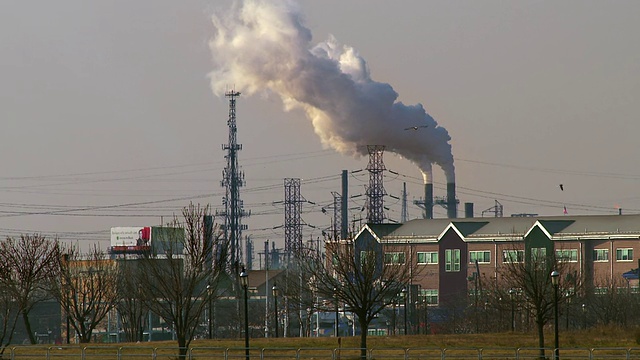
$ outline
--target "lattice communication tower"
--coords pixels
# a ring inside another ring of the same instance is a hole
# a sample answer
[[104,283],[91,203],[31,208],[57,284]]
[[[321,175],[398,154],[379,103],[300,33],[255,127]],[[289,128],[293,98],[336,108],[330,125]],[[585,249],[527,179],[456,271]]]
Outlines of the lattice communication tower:
[[221,182],[221,186],[225,187],[225,196],[223,200],[224,211],[216,214],[224,217],[224,235],[229,247],[228,264],[231,270],[239,272],[240,266],[242,259],[242,248],[241,243],[242,235],[242,231],[247,229],[246,225],[242,225],[242,218],[251,214],[243,209],[243,203],[240,197],[240,188],[245,185],[244,174],[240,169],[238,162],[238,152],[242,149],[242,145],[237,143],[236,108],[236,98],[240,96],[240,92],[234,90],[225,92],[225,96],[229,99],[229,113],[228,122],[229,134],[228,143],[222,145],[222,149],[227,151],[225,157],[227,164],[223,172],[223,179]]

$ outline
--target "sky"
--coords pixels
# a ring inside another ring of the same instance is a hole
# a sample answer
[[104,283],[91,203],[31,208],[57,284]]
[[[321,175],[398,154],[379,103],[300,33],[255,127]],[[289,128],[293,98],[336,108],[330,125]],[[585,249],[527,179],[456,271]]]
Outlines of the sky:
[[[110,227],[160,225],[193,201],[222,211],[224,154],[222,147],[228,140],[228,101],[214,87],[224,85],[242,93],[237,103],[239,159],[246,181],[240,195],[251,216],[242,220],[258,250],[266,239],[284,245],[283,178],[301,178],[302,210],[304,239],[317,239],[331,224],[332,192],[341,192],[341,170],[349,170],[350,220],[365,218],[364,203],[368,158],[355,151],[336,151],[308,116],[318,113],[300,105],[283,104],[282,88],[221,75],[219,71],[251,58],[254,71],[268,62],[245,46],[246,57],[230,44],[215,46],[220,28],[216,21],[234,14],[231,0],[73,1],[4,2],[0,14],[0,169],[0,235],[4,237],[36,232],[84,246],[95,243],[108,247]],[[322,43],[351,51],[374,84],[396,93],[395,103],[423,107],[436,128],[446,130],[454,165],[460,217],[466,202],[474,203],[476,217],[500,202],[505,216],[524,213],[547,215],[574,215],[640,213],[640,170],[634,165],[640,156],[637,135],[640,131],[635,105],[640,97],[639,1],[482,1],[299,0],[286,5],[296,9],[301,33],[309,35],[295,47],[305,56]],[[391,151],[384,153],[387,218],[400,222],[402,187],[406,184],[409,219],[422,216],[413,202],[423,196],[423,177],[417,164]],[[348,111],[344,117],[363,124],[348,133],[383,139],[389,129],[369,122],[375,111],[363,106],[359,112]],[[447,179],[441,166],[433,164],[434,195],[444,196]],[[399,143],[410,142],[426,128],[400,132]],[[250,44],[272,56],[266,46],[278,44],[258,37]],[[434,217],[447,217],[445,208],[435,207]],[[297,99],[298,89],[288,88],[286,97]],[[292,44],[282,43],[285,55]]]

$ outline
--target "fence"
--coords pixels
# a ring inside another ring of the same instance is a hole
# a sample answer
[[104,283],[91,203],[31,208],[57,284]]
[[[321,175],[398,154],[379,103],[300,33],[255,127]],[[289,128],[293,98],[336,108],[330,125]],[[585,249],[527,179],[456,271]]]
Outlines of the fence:
[[[5,349],[4,355],[0,355],[0,359],[24,360],[176,360],[179,356],[178,347],[156,347],[134,346],[121,347],[113,346],[50,346],[46,347],[30,346],[17,346]],[[366,351],[368,360],[394,360],[465,359],[498,360],[540,359],[540,348],[501,348],[495,347],[473,348],[452,347],[450,348],[371,348]],[[294,359],[299,360],[327,359],[336,360],[360,360],[361,348],[249,348],[249,358],[256,360]],[[559,348],[559,360],[587,359],[592,360],[617,359],[640,359],[640,348],[612,348]],[[186,360],[225,360],[246,358],[246,348],[200,347],[187,348]],[[543,348],[546,359],[553,359],[553,348]]]

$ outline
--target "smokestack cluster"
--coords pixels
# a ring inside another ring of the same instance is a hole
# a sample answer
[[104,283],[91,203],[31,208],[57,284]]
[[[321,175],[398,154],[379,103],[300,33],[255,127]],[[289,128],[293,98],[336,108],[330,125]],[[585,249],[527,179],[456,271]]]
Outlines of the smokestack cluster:
[[233,84],[245,94],[274,93],[280,96],[286,110],[301,108],[313,123],[314,129],[324,145],[344,154],[356,156],[367,155],[367,144],[382,144],[390,151],[410,160],[420,168],[427,185],[432,176],[432,163],[442,168],[449,183],[455,182],[453,157],[448,132],[429,115],[421,104],[406,105],[398,100],[398,95],[389,84],[373,81],[366,62],[353,47],[341,44],[333,37],[315,45],[311,44],[312,33],[301,21],[304,17],[297,5],[292,1],[245,0],[230,9],[218,12],[212,18],[216,32],[210,43],[215,68],[210,75],[212,90],[221,96],[228,84]]

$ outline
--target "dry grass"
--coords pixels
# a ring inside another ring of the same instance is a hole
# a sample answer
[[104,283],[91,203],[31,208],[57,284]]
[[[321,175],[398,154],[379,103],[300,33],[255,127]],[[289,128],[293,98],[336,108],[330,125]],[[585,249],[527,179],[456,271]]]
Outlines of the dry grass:
[[[486,348],[485,355],[493,352],[497,354],[502,350],[496,348],[537,348],[537,339],[533,333],[510,333],[503,333],[441,335],[418,335],[385,337],[373,336],[368,337],[368,347],[374,350],[378,357],[384,354],[394,354],[395,349],[417,349],[436,348],[456,348],[450,354],[463,348]],[[150,358],[154,351],[160,360],[176,359],[176,343],[171,341],[147,343],[88,344],[65,346],[19,346],[14,351],[17,360],[43,359],[48,357],[57,360],[79,359],[83,347],[88,358],[97,359],[108,359],[115,358],[119,348],[123,357]],[[331,350],[341,347],[346,359],[352,353],[357,359],[357,351],[348,349],[358,349],[360,337],[341,337],[339,346],[337,338],[261,338],[251,339],[251,355],[259,355],[261,348],[272,357],[293,358],[284,354],[295,354],[295,349],[305,349],[310,358],[330,358]],[[572,351],[587,351],[591,348],[630,348],[639,346],[636,341],[637,329],[623,329],[615,327],[601,327],[583,331],[560,331],[560,348],[580,348]],[[241,358],[244,353],[244,339],[195,340],[190,344],[194,351],[194,356],[202,358],[222,358],[225,349],[232,349],[231,352]],[[546,347],[552,347],[553,333],[545,333]],[[11,350],[7,349],[5,356],[9,355]]]
[[[523,347],[537,347],[538,340],[534,333],[507,332],[503,333],[469,334],[389,336],[368,336],[367,343],[369,348],[401,348],[434,347],[440,348],[451,347],[508,347],[512,348]],[[582,331],[560,331],[560,347],[582,347],[586,348],[601,347],[636,347],[636,331],[632,329],[624,329],[616,327],[600,327]],[[286,347],[299,348],[339,348],[337,338],[329,338],[267,338],[251,339],[251,347],[264,348],[282,348]],[[244,347],[243,339],[233,340],[224,339],[222,340],[199,340],[192,342],[191,347]],[[341,348],[359,348],[360,337],[341,337]],[[545,341],[548,347],[553,346],[553,332],[546,332]]]

